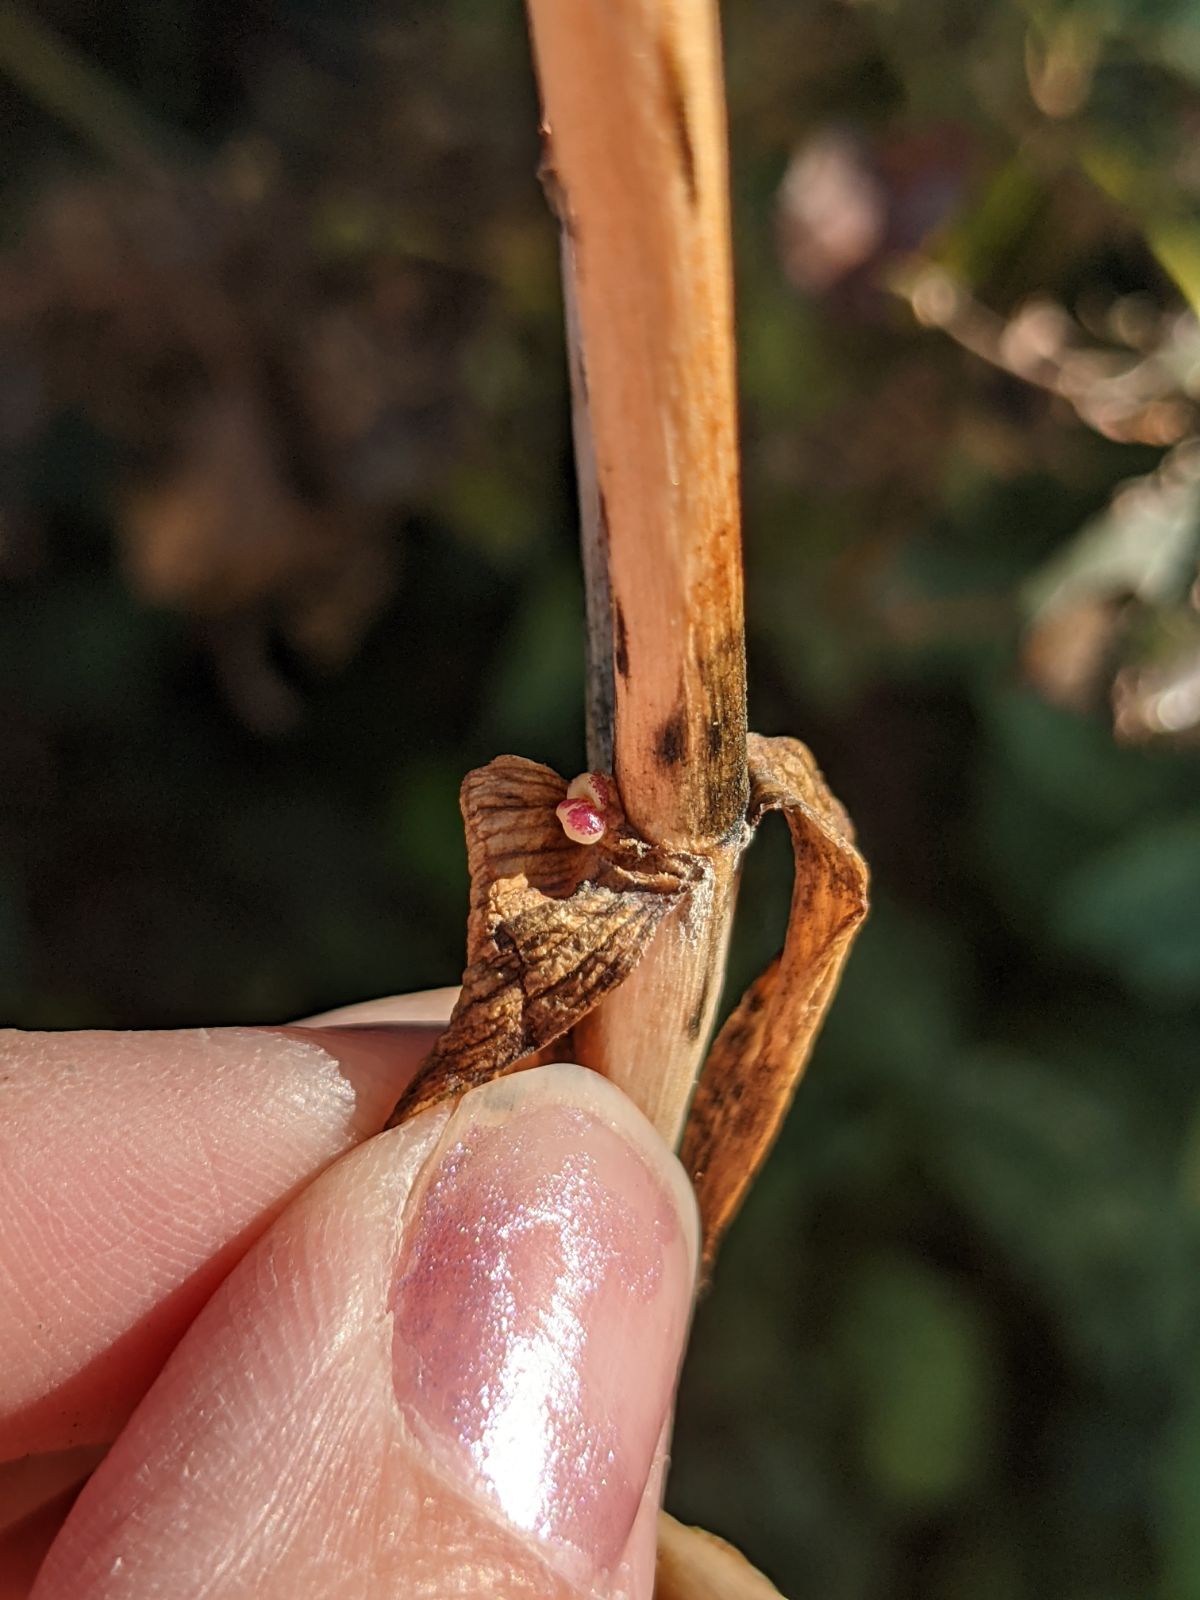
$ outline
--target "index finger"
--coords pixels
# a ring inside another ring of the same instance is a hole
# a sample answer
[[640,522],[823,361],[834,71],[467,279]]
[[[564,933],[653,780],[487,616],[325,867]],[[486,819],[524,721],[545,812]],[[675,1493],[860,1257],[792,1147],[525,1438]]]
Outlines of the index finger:
[[392,1004],[393,1022],[335,1026],[130,1033],[0,1034],[0,1459],[112,1440],[186,1327],[226,1273],[293,1196],[339,1155],[379,1130],[439,1029],[428,1021],[405,1022],[406,999]]

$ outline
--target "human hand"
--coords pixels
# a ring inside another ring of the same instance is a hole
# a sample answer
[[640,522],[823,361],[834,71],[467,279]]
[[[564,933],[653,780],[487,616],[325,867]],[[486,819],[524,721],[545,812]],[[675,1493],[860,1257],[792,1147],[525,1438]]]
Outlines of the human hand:
[[[445,1014],[445,995],[432,1008],[421,996],[322,1018],[323,1027],[151,1034],[0,1035],[0,1462],[0,1600],[237,1596],[617,1596],[648,1600],[653,1584],[655,1524],[674,1386],[690,1308],[696,1253],[695,1209],[682,1171],[629,1101],[597,1075],[562,1066],[526,1070],[375,1137]],[[100,1462],[61,1528],[81,1476]]]

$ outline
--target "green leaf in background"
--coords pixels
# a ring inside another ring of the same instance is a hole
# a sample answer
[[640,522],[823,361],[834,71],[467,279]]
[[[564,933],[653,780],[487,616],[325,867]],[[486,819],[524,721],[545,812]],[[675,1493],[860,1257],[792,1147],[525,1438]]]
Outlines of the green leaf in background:
[[925,1514],[961,1495],[983,1475],[993,1448],[995,1368],[987,1332],[976,1307],[956,1286],[919,1262],[892,1253],[863,1260],[849,1280],[836,1331],[852,1405],[859,1411],[859,1439],[867,1473],[892,1505]]
[[1151,1142],[1139,1134],[1126,1105],[1103,1085],[1093,1089],[1046,1064],[995,1047],[967,1054],[955,1064],[942,1099],[943,1135],[931,1157],[956,1199],[1003,1254],[1008,1267],[1069,1346],[1072,1359],[1105,1383],[1161,1392],[1179,1367],[1197,1311],[1198,1235],[1192,1220],[1179,1211],[1177,1177]]
[[[1169,1421],[1161,1468],[1162,1490],[1161,1532],[1164,1549],[1163,1600],[1200,1600],[1200,1517],[1196,1514],[1200,1501],[1200,1383],[1194,1370],[1182,1401]],[[1200,1369],[1200,1351],[1196,1351],[1196,1364]]]
[[584,687],[583,598],[581,575],[571,545],[531,567],[502,648],[499,668],[484,690],[484,716],[498,748],[510,750],[574,771],[584,765],[582,714]]
[[1184,1004],[1200,1001],[1200,813],[1150,826],[1087,859],[1058,887],[1053,914],[1054,931],[1066,947],[1099,963],[1135,991],[1154,1001]]

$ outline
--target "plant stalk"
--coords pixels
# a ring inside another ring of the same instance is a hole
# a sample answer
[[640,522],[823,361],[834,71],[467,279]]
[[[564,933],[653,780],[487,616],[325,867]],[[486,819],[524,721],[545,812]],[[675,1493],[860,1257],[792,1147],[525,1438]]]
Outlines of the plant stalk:
[[548,188],[561,220],[589,629],[589,761],[614,773],[628,819],[648,841],[695,853],[704,863],[704,882],[661,928],[634,975],[574,1030],[578,1058],[619,1082],[672,1143],[678,1138],[719,997],[747,810],[746,697],[727,154],[718,18],[710,0],[528,0],[542,100]]

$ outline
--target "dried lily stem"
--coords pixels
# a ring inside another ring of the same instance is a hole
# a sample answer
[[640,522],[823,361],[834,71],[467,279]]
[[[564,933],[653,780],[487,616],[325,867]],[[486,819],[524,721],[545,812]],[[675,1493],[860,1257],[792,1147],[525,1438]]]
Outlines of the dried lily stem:
[[628,821],[652,844],[700,856],[705,880],[663,925],[638,969],[574,1030],[574,1053],[621,1084],[672,1142],[680,1131],[719,995],[747,803],[745,672],[725,124],[716,6],[704,0],[528,0],[544,112],[548,186],[561,219],[589,605],[589,739],[592,764],[614,769]]
[[[452,1020],[392,1116],[397,1121],[554,1050],[603,1071],[630,1094],[670,1142],[678,1139],[699,1200],[707,1271],[723,1233],[778,1132],[866,907],[867,874],[845,815],[808,751],[794,739],[747,737],[724,144],[715,9],[705,0],[529,0],[545,106],[548,188],[562,220],[589,626],[589,748],[596,769],[614,768],[619,796],[603,778],[578,788],[545,766],[506,755],[467,775],[460,793],[472,883],[465,972]],[[727,1019],[691,1099],[720,989],[740,855],[761,815],[777,808],[787,816],[797,866],[784,950]]]

